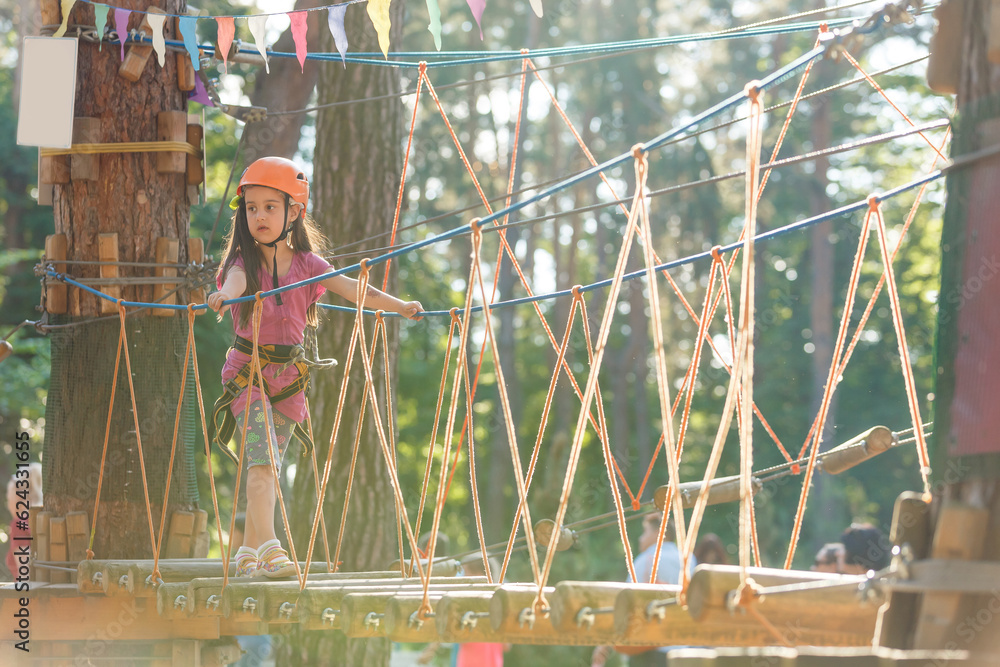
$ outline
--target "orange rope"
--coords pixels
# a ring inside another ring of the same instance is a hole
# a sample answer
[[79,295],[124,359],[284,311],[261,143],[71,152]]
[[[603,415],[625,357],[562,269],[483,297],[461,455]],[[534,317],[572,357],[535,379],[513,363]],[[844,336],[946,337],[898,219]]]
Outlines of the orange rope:
[[[138,417],[138,413],[133,380],[125,319],[125,307],[122,300],[118,300],[118,311],[121,328],[121,345],[124,352],[128,380],[136,435],[137,448],[139,456],[140,468],[146,507],[148,526],[150,533],[151,546],[155,561],[158,555],[158,551],[154,539],[152,512],[149,499],[149,494],[144,461]],[[154,570],[153,575],[158,577],[159,573]],[[160,509],[165,512],[165,507]]]
[[873,195],[869,200],[869,208],[865,217],[845,299],[845,305],[838,331],[830,367],[817,419],[812,430],[812,443],[789,547],[784,567],[790,569],[800,533],[808,495],[830,403],[838,380],[836,373],[851,316],[870,230],[871,218],[878,209],[877,200]]
[[96,531],[96,527],[107,451],[108,447],[113,410],[123,342],[123,332],[120,328],[113,378],[112,381],[105,437],[99,469],[99,475],[91,524],[91,530],[87,552],[87,559],[92,560],[94,556],[93,549]]
[[[915,124],[904,111],[897,106],[887,94],[878,84],[860,65],[851,55],[851,54],[844,49],[843,53],[846,58],[865,78],[870,84],[902,117],[911,127],[915,127]],[[945,156],[923,132],[916,133],[926,141],[931,148],[937,152],[939,158],[943,160],[948,160]]]
[[[211,440],[208,434],[207,422],[205,412],[197,358],[196,339],[193,335],[194,322],[196,314],[193,308],[194,304],[188,304],[188,316],[189,334],[192,345],[192,364],[197,401],[202,428],[213,506],[215,514],[220,550],[224,549],[221,520],[218,503],[218,495],[215,483],[211,455]],[[228,558],[223,558],[224,579],[228,579],[228,570],[229,562]],[[238,498],[238,493],[234,495]]]
[[[413,111],[401,175],[389,244],[389,248],[394,246],[405,189],[406,177],[409,160],[413,139],[421,89],[426,70],[426,62],[420,61],[419,66],[420,73],[414,99]],[[385,261],[385,270],[382,287],[383,292],[387,289],[391,259]]]

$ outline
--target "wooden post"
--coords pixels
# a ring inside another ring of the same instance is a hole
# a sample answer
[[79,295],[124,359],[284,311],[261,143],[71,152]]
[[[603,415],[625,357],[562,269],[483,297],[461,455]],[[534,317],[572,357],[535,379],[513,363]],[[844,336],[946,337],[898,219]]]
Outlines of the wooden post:
[[943,94],[956,94],[962,70],[962,55],[961,48],[965,0],[946,0],[933,11],[938,24],[930,42],[930,55],[927,67],[928,86],[935,92]]
[[[152,46],[145,44],[131,44],[127,49],[125,57],[118,70],[118,74],[133,83],[139,80],[152,52]],[[146,37],[152,37],[152,31],[145,14],[138,30]],[[145,9],[146,13],[164,14],[164,10],[152,6]],[[164,27],[168,29],[169,23],[165,22]]]
[[[955,503],[946,503],[941,509],[931,547],[930,557],[937,558],[976,560],[981,557],[989,523],[989,511],[983,508],[974,508]],[[924,594],[918,613],[913,645],[914,649],[940,648],[955,640],[956,626],[964,619],[960,613],[963,597],[960,593],[934,593]]]
[[[50,553],[49,547],[50,541],[50,527],[51,513],[43,510],[38,515],[36,519],[36,524],[37,532],[33,533],[35,545],[36,560],[43,561],[48,561]],[[49,581],[49,569],[38,567],[33,569],[32,576],[34,580],[42,582]]]
[[[188,134],[187,123],[187,113],[183,111],[161,111],[157,116],[157,140],[164,141],[186,142]],[[188,155],[183,152],[157,152],[157,172],[164,173],[184,174],[187,170]]]
[[[97,181],[99,177],[99,170],[100,156],[96,154],[75,154],[70,157],[71,180],[76,181],[80,180],[91,181]],[[100,118],[78,117],[73,119],[73,144],[96,143],[101,142],[101,122]]]
[[[67,286],[53,278],[46,278],[46,294],[45,303],[46,311],[52,314],[63,314],[67,312]],[[45,245],[45,255],[46,261],[52,263],[55,271],[61,273],[66,272],[66,264],[58,261],[66,259],[67,247],[67,238],[64,233],[47,235]]]
[[172,559],[190,558],[192,544],[192,535],[194,527],[195,518],[192,512],[177,510],[171,516],[166,545],[165,557]]
[[[119,255],[118,236],[116,232],[98,234],[98,240],[99,260],[103,262],[119,262]],[[120,276],[119,266],[111,264],[101,264],[99,277],[113,279]],[[106,299],[99,299],[100,305],[100,312],[106,314],[119,312],[117,304]],[[117,285],[100,286],[100,291],[115,299],[121,299],[121,287]]]
[[[156,241],[155,262],[159,264],[178,263],[179,251],[179,240],[161,237]],[[176,293],[168,294],[175,286],[174,284],[157,283],[153,285],[153,301],[158,303],[173,304],[177,302]],[[157,266],[153,274],[158,277],[172,277],[177,276],[177,269],[172,267],[165,267]],[[153,314],[160,316],[175,316],[176,311],[169,309],[157,308],[152,310]]]
[[[914,558],[922,559],[928,556],[931,535],[930,506],[921,493],[905,492],[898,497],[895,504],[890,536],[891,543],[898,547],[908,546]],[[887,598],[887,603],[880,609],[875,634],[875,646],[902,649],[912,646],[912,634],[915,623],[915,616],[920,598],[919,594],[890,591]]]
[[[68,559],[66,525],[66,517],[51,517],[49,524],[49,560],[55,563],[55,567],[64,568]],[[49,579],[53,583],[69,583],[70,579],[69,573],[60,569],[51,569]]]
[[86,553],[90,528],[87,512],[79,511],[77,512],[71,512],[66,515],[66,523],[68,560],[78,562],[84,561],[88,557]]
[[[199,509],[194,511],[194,518],[193,537],[190,557],[195,559],[200,558],[207,558],[210,544],[210,536],[207,530],[207,525],[208,515],[206,510]],[[196,240],[201,241],[201,239]]]

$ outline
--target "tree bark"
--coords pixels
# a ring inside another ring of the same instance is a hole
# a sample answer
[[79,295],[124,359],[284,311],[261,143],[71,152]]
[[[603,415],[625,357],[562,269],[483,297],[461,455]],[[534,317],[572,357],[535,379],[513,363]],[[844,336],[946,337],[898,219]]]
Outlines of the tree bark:
[[[117,232],[119,261],[153,262],[157,237],[178,239],[181,262],[186,262],[189,214],[184,174],[158,174],[156,153],[101,154],[98,179],[55,186],[53,197],[55,232],[67,235],[69,260],[98,260],[98,233]],[[46,416],[45,507],[56,515],[82,509],[92,514],[102,453],[119,323],[89,323],[53,335],[51,384]],[[98,49],[97,44],[80,41],[75,115],[100,119],[101,142],[157,141],[157,116],[160,111],[186,111],[186,97],[177,87],[176,61],[171,55],[160,68],[153,54],[138,81],[133,84],[118,76],[119,56],[117,48]],[[173,342],[183,335],[187,323],[179,316],[154,317],[144,314],[129,318],[129,351],[132,361],[145,474],[150,490],[154,526],[157,530],[180,382],[183,351]],[[106,461],[97,537],[93,548],[98,558],[151,556],[138,441],[129,397],[128,376],[122,360],[108,447],[111,457]],[[79,323],[99,315],[98,298],[70,288],[70,305],[81,317],[59,318]],[[129,300],[151,301],[152,286],[122,288],[122,296]],[[70,18],[75,23],[94,25],[93,8],[79,3]],[[137,27],[149,2],[139,1],[123,3],[133,11],[129,26]],[[69,265],[69,272],[76,277],[98,277],[98,267]],[[185,13],[185,4],[178,0],[160,3],[167,13]],[[149,268],[121,267],[121,276],[152,275]],[[175,498],[183,483],[175,479],[172,488]]]
[[[312,183],[316,218],[336,248],[338,244],[362,239],[388,229],[393,218],[402,164],[402,101],[397,97],[370,103],[356,103],[320,113],[317,120],[317,140]],[[341,553],[341,571],[367,571],[383,569],[398,556],[393,494],[383,455],[368,405]],[[327,457],[354,318],[340,313],[327,314],[319,330],[321,356],[337,356],[341,364],[333,371],[317,371],[311,400],[316,447],[321,469]],[[301,633],[295,628],[278,653],[281,664],[386,665],[389,659],[389,642],[385,639],[365,640],[345,639],[341,633]],[[333,451],[332,468],[323,508],[332,543],[336,539],[342,512],[356,426],[365,384],[362,362],[357,354],[351,368],[343,420]],[[399,72],[396,68],[350,65],[345,69],[334,62],[321,69],[318,83],[320,104],[391,94],[399,91]],[[312,470],[302,464],[296,474],[293,507],[296,543],[305,553],[315,502]],[[351,38],[351,50],[374,51],[380,50],[366,12],[354,7],[346,15],[346,29]],[[399,44],[403,12],[402,2],[392,4],[391,44]],[[380,351],[373,368],[376,395],[386,396]],[[397,325],[389,324],[389,368],[395,367]],[[331,35],[324,33],[317,42],[319,51],[336,51]],[[372,283],[381,288],[384,264],[372,270]],[[370,345],[374,323],[368,317],[364,322]],[[387,411],[383,400],[379,408],[384,423]],[[322,555],[321,544],[314,553]]]

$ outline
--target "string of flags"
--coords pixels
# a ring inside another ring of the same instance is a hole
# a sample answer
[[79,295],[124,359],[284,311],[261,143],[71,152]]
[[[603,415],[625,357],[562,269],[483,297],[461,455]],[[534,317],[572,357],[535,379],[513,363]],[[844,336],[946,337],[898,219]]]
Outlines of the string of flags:
[[[244,19],[258,51],[264,59],[266,72],[269,72],[265,35],[267,21],[272,14],[218,16],[194,16],[147,12],[144,17],[152,33],[152,44],[160,67],[164,64],[165,53],[164,26],[167,18],[176,18],[181,38],[196,71],[200,69],[196,30],[197,20],[214,20],[217,26],[218,54],[222,57],[224,71],[228,71],[227,56],[235,36],[237,19]],[[388,58],[390,21],[389,7],[391,0],[348,0],[337,4],[282,13],[289,18],[297,58],[302,69],[308,53],[306,39],[308,13],[315,11],[328,11],[328,26],[345,68],[348,40],[344,22],[347,9],[350,5],[366,2],[368,15],[377,33],[379,45],[384,57]],[[96,31],[102,38],[110,14],[118,36],[128,35],[128,21],[132,10],[121,8],[91,0],[80,0],[94,6]],[[441,51],[441,11],[437,0],[425,0],[430,20],[428,28],[433,37],[436,49]],[[62,37],[67,31],[69,14],[77,0],[61,0],[63,22],[55,33],[54,37]],[[483,38],[481,21],[487,0],[466,0]],[[542,0],[528,0],[537,17],[543,15]],[[125,39],[120,39],[122,60],[125,55]]]

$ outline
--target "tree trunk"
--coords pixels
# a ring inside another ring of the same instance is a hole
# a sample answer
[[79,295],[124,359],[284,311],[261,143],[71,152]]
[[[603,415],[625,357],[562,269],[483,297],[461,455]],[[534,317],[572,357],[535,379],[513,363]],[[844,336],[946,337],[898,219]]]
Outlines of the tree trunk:
[[[334,246],[364,238],[388,229],[393,218],[402,164],[402,101],[397,97],[374,102],[353,104],[319,114],[313,176],[314,214]],[[367,571],[383,569],[398,556],[393,493],[369,406],[361,440],[340,559],[342,571]],[[326,459],[354,317],[335,312],[326,316],[319,332],[321,355],[338,357],[340,365],[335,371],[317,371],[311,400],[316,447],[321,469]],[[288,642],[279,649],[279,664],[388,665],[390,646],[386,639],[365,640],[345,639],[341,633],[301,633],[294,628]],[[341,517],[357,421],[365,384],[362,362],[357,354],[351,368],[343,419],[333,452],[332,471],[323,505],[333,552]],[[335,63],[320,69],[319,104],[397,93],[399,89],[399,72],[394,68],[351,65],[345,69]],[[296,542],[304,557],[315,501],[312,471],[304,465],[297,471],[293,504]],[[345,24],[354,51],[380,50],[366,13],[357,7],[347,12]],[[403,12],[402,2],[392,4],[391,44],[399,45]],[[386,396],[380,351],[373,368],[376,395]],[[395,365],[397,326],[389,324],[390,367]],[[318,41],[318,50],[335,52],[333,39],[326,31]],[[384,264],[372,270],[372,283],[381,287]],[[374,320],[365,318],[367,337],[370,345]],[[379,408],[384,423],[387,411],[383,400]],[[313,553],[322,556],[322,544]]]
[[[189,213],[184,174],[158,174],[156,153],[101,154],[97,181],[77,180],[55,187],[53,197],[55,232],[67,235],[69,260],[98,260],[98,233],[117,232],[119,261],[154,262],[157,237],[178,240],[180,262],[186,262]],[[102,454],[119,324],[113,320],[58,330],[53,334],[51,382],[46,412],[45,508],[57,515],[80,509],[92,514]],[[180,316],[158,317],[141,314],[129,318],[129,346],[146,478],[148,482],[154,529],[158,528],[183,360],[186,321]],[[175,57],[167,57],[163,69],[151,57],[137,83],[118,77],[119,50],[80,41],[75,115],[100,119],[101,142],[157,141],[157,116],[161,111],[186,111],[186,96],[178,89]],[[137,438],[129,395],[127,370],[122,359],[110,431],[97,536],[94,547],[97,557],[150,557],[151,550]],[[100,314],[98,299],[69,288],[70,311],[80,316],[56,316],[56,320],[82,323]],[[90,4],[78,4],[70,21],[92,26],[95,21]],[[122,288],[122,298],[151,301],[151,286]],[[174,500],[193,501],[187,481],[175,478],[171,488]],[[97,266],[69,265],[68,272],[77,277],[98,277]],[[120,267],[123,276],[150,276],[150,268]],[[178,0],[159,5],[169,13],[185,13],[185,4]],[[129,8],[141,12],[150,2],[127,2]],[[137,27],[143,15],[133,12],[129,26]]]

